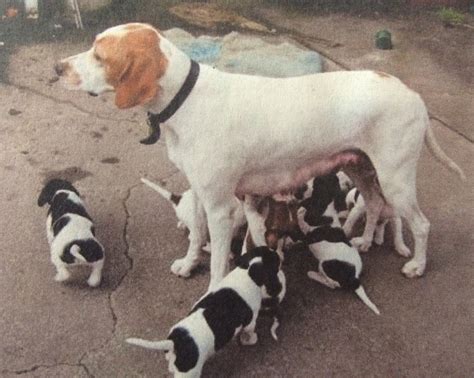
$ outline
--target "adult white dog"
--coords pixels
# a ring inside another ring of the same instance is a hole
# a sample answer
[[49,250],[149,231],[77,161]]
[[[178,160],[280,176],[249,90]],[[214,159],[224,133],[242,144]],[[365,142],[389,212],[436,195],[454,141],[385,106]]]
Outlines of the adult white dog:
[[[436,158],[463,177],[462,170],[440,150],[432,131],[426,108],[420,96],[394,77],[384,73],[371,71],[322,73],[307,76],[281,79],[225,73],[206,65],[198,65],[149,25],[134,23],[111,28],[98,35],[91,49],[57,63],[55,68],[62,81],[71,89],[83,90],[96,95],[106,91],[115,91],[115,103],[120,109],[141,105],[159,117],[166,140],[169,157],[186,176],[197,199],[196,214],[205,209],[212,244],[210,288],[218,283],[226,272],[232,233],[233,215],[238,197],[248,194],[268,195],[292,189],[304,184],[309,178],[327,173],[337,167],[342,168],[354,182],[367,202],[367,218],[364,240],[371,243],[377,219],[381,216],[400,216],[405,218],[414,236],[414,257],[401,268],[407,277],[421,276],[425,270],[427,242],[430,224],[418,206],[416,194],[416,167],[424,142]],[[192,268],[194,260],[186,257],[174,263],[175,273],[186,275]],[[206,235],[194,232],[187,256],[193,256],[200,248]]]

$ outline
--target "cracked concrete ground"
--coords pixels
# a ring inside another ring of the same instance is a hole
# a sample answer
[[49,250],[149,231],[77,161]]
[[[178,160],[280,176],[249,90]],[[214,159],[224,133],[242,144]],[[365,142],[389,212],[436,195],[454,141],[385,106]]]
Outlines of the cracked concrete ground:
[[[183,254],[187,246],[186,236],[177,227],[172,207],[139,181],[142,176],[161,181],[176,191],[185,190],[186,182],[167,158],[163,141],[152,148],[138,144],[146,132],[141,110],[119,111],[114,108],[112,96],[93,98],[81,93],[68,92],[49,82],[53,60],[85,49],[87,44],[47,43],[18,48],[11,58],[8,71],[10,84],[0,84],[0,210],[1,243],[0,286],[0,375],[7,377],[90,377],[167,376],[163,354],[127,346],[123,341],[128,336],[164,338],[170,326],[187,313],[193,303],[206,289],[209,277],[207,255],[192,278],[185,280],[174,277],[169,270],[172,261]],[[307,280],[306,271],[314,267],[314,260],[303,251],[296,251],[288,257],[285,268],[289,284],[279,342],[275,343],[268,332],[269,320],[263,319],[258,329],[260,340],[257,346],[244,348],[233,342],[206,365],[203,376],[270,376],[274,377],[345,376],[472,376],[474,372],[472,344],[473,335],[472,254],[474,152],[472,142],[434,121],[435,133],[446,152],[464,168],[469,178],[463,185],[424,151],[419,167],[419,197],[421,205],[432,224],[426,277],[408,281],[398,272],[405,261],[396,255],[390,243],[363,256],[365,264],[364,284],[369,295],[383,313],[378,318],[350,293],[333,292]],[[74,180],[97,224],[98,236],[106,247],[107,261],[102,285],[97,289],[89,289],[85,282],[86,272],[79,270],[71,282],[63,285],[53,281],[54,269],[50,262],[44,227],[46,209],[37,208],[36,200],[44,179],[58,175]],[[429,109],[443,120],[453,112],[450,102]],[[469,110],[459,106],[457,117],[472,127]],[[11,108],[22,113],[9,115]]]

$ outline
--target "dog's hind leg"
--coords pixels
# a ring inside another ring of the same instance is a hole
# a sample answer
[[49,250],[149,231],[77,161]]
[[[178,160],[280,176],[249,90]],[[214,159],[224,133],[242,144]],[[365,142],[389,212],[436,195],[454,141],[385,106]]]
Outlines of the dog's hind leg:
[[175,275],[183,277],[189,277],[192,271],[198,264],[202,246],[206,243],[207,234],[206,219],[204,209],[197,196],[194,192],[190,194],[193,196],[189,206],[193,207],[189,213],[189,246],[185,257],[174,261],[171,267],[171,270]]
[[394,245],[395,249],[401,256],[406,257],[410,257],[411,253],[410,249],[406,245],[403,239],[402,222],[401,218],[398,216],[390,219],[390,222],[393,234],[394,240]]
[[103,267],[104,261],[104,259],[103,259],[96,262],[92,265],[92,271],[87,281],[88,285],[92,287],[96,287],[100,284],[101,280],[101,275]]
[[414,243],[414,257],[404,265],[401,272],[406,276],[410,278],[418,277],[423,275],[426,265],[426,257],[427,243],[430,226],[430,223],[423,213],[420,209],[417,201],[415,180],[416,178],[416,165],[411,169],[406,169],[397,175],[386,176],[391,180],[390,184],[381,182],[385,197],[387,201],[391,206],[395,216],[400,216],[404,218],[413,235]]
[[69,279],[70,277],[70,273],[66,267],[62,264],[55,264],[57,272],[54,279],[58,282],[63,282]]

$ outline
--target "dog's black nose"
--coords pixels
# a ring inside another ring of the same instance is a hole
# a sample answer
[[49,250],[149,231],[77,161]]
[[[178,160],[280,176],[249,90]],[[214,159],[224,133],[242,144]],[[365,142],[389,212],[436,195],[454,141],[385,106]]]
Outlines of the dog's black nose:
[[66,68],[66,64],[61,62],[54,64],[54,69],[57,75],[60,76],[64,73]]

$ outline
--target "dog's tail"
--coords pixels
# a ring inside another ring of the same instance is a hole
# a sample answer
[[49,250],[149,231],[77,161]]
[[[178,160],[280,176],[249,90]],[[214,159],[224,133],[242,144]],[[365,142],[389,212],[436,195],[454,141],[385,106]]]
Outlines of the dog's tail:
[[425,136],[425,142],[428,148],[434,157],[441,163],[454,172],[459,175],[459,176],[462,181],[466,181],[466,177],[462,169],[450,158],[446,154],[441,148],[438,143],[432,130],[431,125],[428,125],[427,130]]
[[72,256],[78,260],[83,263],[87,263],[88,262],[84,256],[80,253],[81,249],[79,245],[75,244],[74,244],[70,247],[70,251],[69,251]]
[[182,197],[181,195],[175,194],[165,189],[157,184],[150,181],[144,178],[141,178],[141,181],[148,186],[157,192],[161,195],[166,199],[175,205],[175,206],[178,205]]
[[164,340],[156,341],[152,341],[136,338],[130,338],[126,339],[127,343],[138,346],[148,349],[159,350],[169,351],[174,349],[174,345],[173,341],[168,339]]
[[374,303],[370,300],[366,294],[364,289],[362,285],[360,285],[356,290],[355,288],[355,292],[360,299],[375,313],[380,316],[380,312]]

